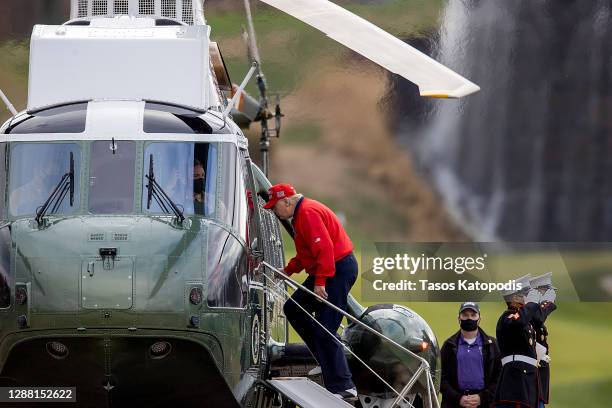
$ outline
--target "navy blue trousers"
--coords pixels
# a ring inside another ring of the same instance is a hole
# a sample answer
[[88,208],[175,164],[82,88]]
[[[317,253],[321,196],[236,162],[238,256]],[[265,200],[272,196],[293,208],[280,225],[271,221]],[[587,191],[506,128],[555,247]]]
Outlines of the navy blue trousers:
[[[323,379],[325,386],[330,392],[334,393],[349,389],[354,387],[344,352],[343,347],[319,326],[313,319],[312,315],[314,312],[314,318],[339,339],[336,333],[342,320],[342,315],[333,309],[319,301],[312,295],[298,288],[291,297],[309,313],[307,314],[302,310],[290,299],[284,303],[284,313],[291,325],[301,337],[321,366]],[[341,309],[346,310],[348,293],[356,281],[358,270],[357,261],[352,253],[335,263],[336,272],[334,276],[326,280],[326,291],[328,295],[328,301]],[[314,276],[309,276],[302,285],[314,291]]]

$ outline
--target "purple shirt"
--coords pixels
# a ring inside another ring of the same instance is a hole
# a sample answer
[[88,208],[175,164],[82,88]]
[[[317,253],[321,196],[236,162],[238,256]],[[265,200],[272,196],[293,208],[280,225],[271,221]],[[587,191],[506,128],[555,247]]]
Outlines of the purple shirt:
[[472,390],[473,391],[478,391],[485,388],[484,379],[484,373],[482,349],[483,341],[479,331],[475,342],[470,345],[465,340],[461,334],[459,336],[457,354],[457,376],[459,389],[462,391]]

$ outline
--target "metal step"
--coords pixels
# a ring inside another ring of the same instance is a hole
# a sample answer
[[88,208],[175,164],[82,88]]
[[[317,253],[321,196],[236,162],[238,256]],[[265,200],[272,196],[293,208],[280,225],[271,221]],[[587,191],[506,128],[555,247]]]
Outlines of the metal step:
[[354,408],[352,405],[337,397],[316,383],[304,377],[283,377],[267,380],[272,387],[299,406],[303,408]]
[[285,377],[307,377],[307,373],[318,364],[306,345],[304,344],[275,344],[270,347],[271,365],[270,369],[272,378]]

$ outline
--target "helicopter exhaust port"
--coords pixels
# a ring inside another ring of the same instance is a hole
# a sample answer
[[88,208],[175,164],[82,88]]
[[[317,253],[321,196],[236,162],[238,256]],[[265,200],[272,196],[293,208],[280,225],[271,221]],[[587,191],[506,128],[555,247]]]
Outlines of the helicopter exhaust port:
[[60,342],[56,341],[46,343],[46,350],[49,355],[54,358],[60,360],[65,358],[69,355],[69,350],[67,346]]
[[149,357],[152,359],[162,359],[169,355],[172,350],[172,347],[170,343],[166,341],[158,341],[151,345],[149,349]]

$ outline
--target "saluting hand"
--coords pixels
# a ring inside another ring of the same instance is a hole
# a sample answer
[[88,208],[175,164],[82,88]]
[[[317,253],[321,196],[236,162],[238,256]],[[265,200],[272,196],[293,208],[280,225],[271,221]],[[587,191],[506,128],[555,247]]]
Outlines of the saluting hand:
[[547,301],[553,303],[555,302],[556,298],[556,293],[554,289],[550,288],[542,295],[541,301],[543,302]]
[[325,286],[315,286],[314,289],[315,294],[316,294],[324,299],[326,299],[327,301],[328,295],[325,289]]
[[531,288],[528,293],[525,300],[525,303],[534,303],[539,304],[541,299],[541,295],[539,291],[537,289]]

